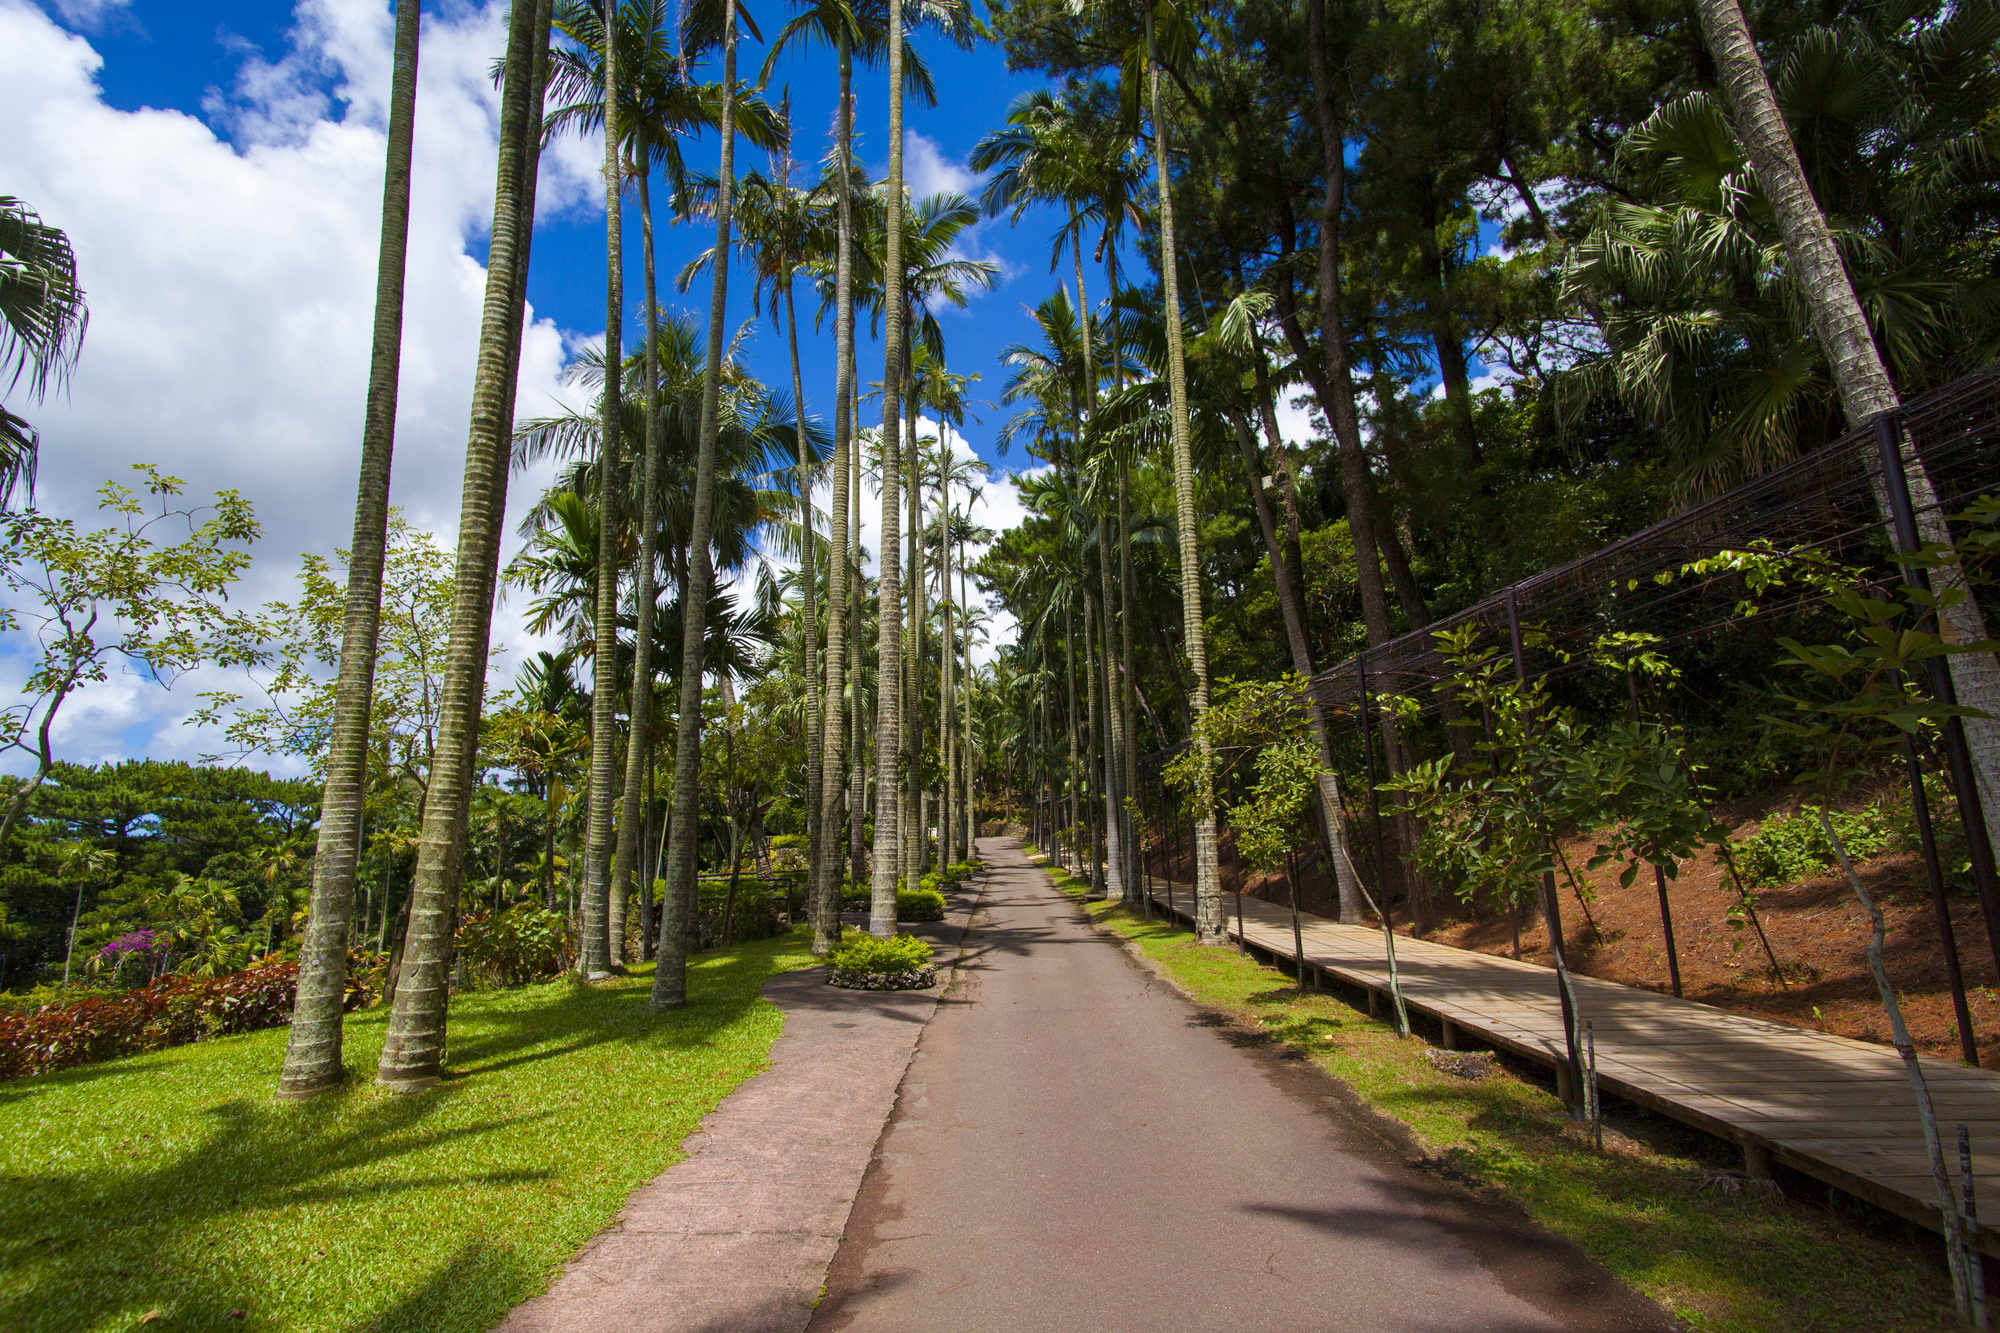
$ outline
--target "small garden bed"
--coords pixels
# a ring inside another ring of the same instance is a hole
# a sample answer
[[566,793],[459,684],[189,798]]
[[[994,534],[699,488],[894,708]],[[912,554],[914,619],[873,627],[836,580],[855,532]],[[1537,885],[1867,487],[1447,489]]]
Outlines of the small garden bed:
[[846,940],[827,955],[828,984],[847,989],[882,991],[927,989],[936,984],[937,974],[930,946],[914,936],[902,933],[885,940],[864,933]]

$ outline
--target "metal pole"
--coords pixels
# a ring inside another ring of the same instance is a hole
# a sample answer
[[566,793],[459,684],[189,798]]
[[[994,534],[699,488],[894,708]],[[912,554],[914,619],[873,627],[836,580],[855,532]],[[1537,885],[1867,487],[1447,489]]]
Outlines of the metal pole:
[[1376,789],[1376,775],[1371,697],[1368,689],[1364,650],[1356,655],[1357,676],[1360,700],[1361,726],[1370,809],[1372,847],[1381,894],[1379,904],[1385,930],[1394,931],[1392,908],[1390,902],[1385,843],[1382,828],[1379,793]]
[[[2000,968],[2000,878],[1996,878],[1995,860],[1961,718],[1948,715],[1941,729],[1951,778],[1967,840],[1969,857],[1996,966]],[[1893,412],[1878,414],[1875,424],[1897,548],[1906,585],[1927,592],[1930,584],[1923,570],[1901,560],[1902,553],[1913,553],[1921,547],[1899,441],[1900,423]],[[1950,706],[1958,703],[1946,658],[1939,654],[1926,660],[1932,693],[1939,703]]]
[[1980,1063],[1958,951],[1927,799],[1923,783],[1921,763],[1913,738],[1905,732],[1900,742],[1912,793],[1912,810],[1926,867],[1928,885],[1937,919],[1964,1063],[1976,1068]]
[[[1681,998],[1683,993],[1666,877],[1657,863],[1652,866],[1656,884],[1658,901],[1664,933],[1672,992],[1676,998]],[[1640,720],[1639,696],[1635,673],[1628,664],[1627,672],[1631,719],[1636,725]]]
[[[1577,1017],[1570,994],[1560,907],[1554,872],[1550,870],[1543,875],[1544,910],[1559,982],[1558,991],[1562,1012],[1572,1096],[1582,1095],[1583,1071],[1576,1030]],[[1510,585],[1505,598],[1511,648],[1518,683],[1524,686],[1527,681],[1523,640],[1519,620],[1515,589]]]

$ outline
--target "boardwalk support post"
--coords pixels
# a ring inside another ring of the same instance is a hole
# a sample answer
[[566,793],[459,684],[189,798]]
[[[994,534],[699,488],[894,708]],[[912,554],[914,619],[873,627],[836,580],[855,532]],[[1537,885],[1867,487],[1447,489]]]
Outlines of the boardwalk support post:
[[[1683,992],[1670,904],[1665,874],[1658,864],[1653,864],[1653,869],[1663,930],[1672,991],[1675,998],[1682,998]],[[1631,721],[1636,724],[1641,720],[1638,689],[1635,672],[1628,662],[1627,677]]]
[[[1560,907],[1554,872],[1550,870],[1543,875],[1543,904],[1558,981],[1566,1044],[1566,1080],[1558,1076],[1559,1095],[1572,1112],[1577,1110],[1581,1093],[1582,1071],[1577,1029],[1578,1017],[1570,986]],[[1506,592],[1506,609],[1512,653],[1517,682],[1524,687],[1527,682],[1524,647],[1515,591],[1511,585]],[[1547,831],[1553,843],[1553,829]]]

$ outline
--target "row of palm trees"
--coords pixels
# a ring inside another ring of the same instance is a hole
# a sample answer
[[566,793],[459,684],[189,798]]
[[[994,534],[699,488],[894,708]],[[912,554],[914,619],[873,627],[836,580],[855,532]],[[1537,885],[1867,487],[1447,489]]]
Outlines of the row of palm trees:
[[[664,656],[679,679],[678,720],[698,719],[717,572],[742,566],[755,533],[788,511],[786,543],[802,562],[812,892],[818,949],[837,941],[842,863],[859,867],[862,701],[859,513],[863,452],[854,326],[863,304],[885,325],[881,428],[875,439],[884,524],[875,636],[875,710],[873,930],[894,931],[896,879],[919,872],[928,848],[920,785],[927,699],[937,700],[944,774],[935,801],[951,852],[969,848],[971,749],[961,697],[972,627],[963,613],[969,480],[943,440],[929,460],[916,435],[923,411],[963,421],[966,380],[947,371],[934,309],[993,279],[992,267],[949,254],[977,211],[966,199],[904,200],[901,154],[901,97],[933,95],[928,72],[908,45],[905,20],[965,44],[972,27],[961,2],[859,7],[839,0],[805,5],[770,46],[829,46],[841,65],[842,111],[826,177],[809,190],[795,187],[787,117],[735,74],[738,30],[757,32],[730,0],[673,13],[657,1],[523,0],[511,13],[504,56],[494,222],[465,472],[448,663],[399,972],[377,1081],[396,1091],[430,1086],[442,1072],[449,958],[485,687],[485,665],[509,473],[544,456],[565,456],[568,471],[530,517],[531,547],[511,571],[540,595],[536,616],[590,654],[593,665],[580,961],[586,977],[602,977],[623,964],[624,913],[641,860],[638,812],[654,726],[652,681]],[[420,10],[407,0],[398,9],[374,354],[321,841],[282,1096],[308,1096],[342,1079],[339,1009],[352,904],[390,474]],[[599,389],[597,413],[515,424],[512,417],[540,147],[566,131],[603,136],[607,196],[607,339],[574,373]],[[685,1004],[701,751],[699,724],[674,727],[671,800],[653,1009]],[[712,284],[707,338],[659,314],[649,187],[660,169],[677,215],[712,219],[717,237],[705,260]],[[752,388],[729,349],[724,313],[732,265],[713,261],[743,249],[793,347],[790,403]],[[834,317],[837,361],[831,459],[804,412],[794,288],[804,272]],[[873,189],[853,160],[853,64],[888,64],[889,176]],[[637,190],[645,287],[640,354],[623,355],[622,224],[626,187]],[[924,688],[927,575],[934,574],[943,602],[939,689]],[[618,772],[621,597],[630,582],[632,644],[623,773]],[[752,458],[789,453],[791,506],[754,492]],[[675,587],[679,651],[662,653],[656,622],[663,565]],[[685,142],[712,127],[722,148],[712,181],[688,169]],[[775,155],[772,173],[735,179],[737,134]],[[814,485],[830,495],[830,532],[816,533]],[[847,848],[836,845],[843,796],[852,809]],[[695,77],[705,60],[721,66],[714,83]]]

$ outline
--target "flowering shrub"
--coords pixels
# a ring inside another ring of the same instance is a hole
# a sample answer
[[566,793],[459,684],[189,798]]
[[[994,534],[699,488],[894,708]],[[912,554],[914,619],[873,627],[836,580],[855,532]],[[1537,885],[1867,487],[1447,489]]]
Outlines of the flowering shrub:
[[[276,958],[225,976],[201,979],[172,973],[147,986],[110,998],[92,998],[61,1005],[48,1005],[29,1013],[0,1013],[0,1081],[176,1046],[208,1037],[251,1031],[286,1024],[290,1017],[298,968],[294,960]],[[368,994],[350,979],[344,1005],[349,1011],[365,1004]]]

